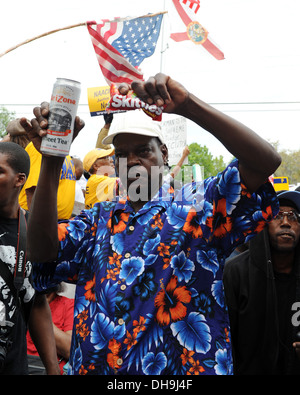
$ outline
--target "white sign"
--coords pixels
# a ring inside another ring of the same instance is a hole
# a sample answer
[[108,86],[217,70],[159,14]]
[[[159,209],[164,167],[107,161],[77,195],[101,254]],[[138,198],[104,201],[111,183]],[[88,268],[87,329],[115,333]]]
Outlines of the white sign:
[[[169,160],[168,162],[170,166],[177,164],[181,157],[184,147],[186,146],[187,126],[186,118],[182,117],[171,119],[163,122],[162,127],[164,139],[166,144],[168,148],[169,156]],[[187,157],[184,164],[188,164]]]

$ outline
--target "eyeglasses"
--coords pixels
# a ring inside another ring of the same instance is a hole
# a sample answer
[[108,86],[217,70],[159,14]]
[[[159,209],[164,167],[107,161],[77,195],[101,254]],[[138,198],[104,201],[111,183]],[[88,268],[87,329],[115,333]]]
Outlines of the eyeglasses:
[[289,222],[300,222],[300,214],[299,214],[294,211],[289,211],[287,212],[283,211],[279,211],[277,215],[274,219],[275,220],[281,221],[285,218],[283,217],[286,216]]

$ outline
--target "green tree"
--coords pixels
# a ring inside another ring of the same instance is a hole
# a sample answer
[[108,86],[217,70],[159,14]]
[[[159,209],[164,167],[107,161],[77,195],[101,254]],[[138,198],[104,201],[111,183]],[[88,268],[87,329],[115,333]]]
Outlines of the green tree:
[[15,118],[15,112],[11,112],[4,107],[0,107],[0,138],[2,138],[6,133],[6,127],[8,123],[9,122]]
[[204,168],[204,177],[206,178],[211,176],[215,176],[218,172],[223,171],[226,166],[222,155],[215,157],[211,154],[209,150],[206,146],[202,146],[197,143],[193,143],[189,145],[190,154],[188,158],[189,162],[189,165],[198,164]]
[[269,141],[270,143],[277,151],[281,156],[282,161],[281,164],[275,172],[273,176],[282,177],[288,177],[289,184],[296,184],[300,182],[300,150],[290,150],[280,149],[280,141],[272,142]]
[[289,181],[289,184],[296,184],[300,182],[300,150],[295,151],[285,150],[282,150],[278,151],[281,156],[282,160],[281,164],[274,174],[276,176],[284,176],[288,177]]

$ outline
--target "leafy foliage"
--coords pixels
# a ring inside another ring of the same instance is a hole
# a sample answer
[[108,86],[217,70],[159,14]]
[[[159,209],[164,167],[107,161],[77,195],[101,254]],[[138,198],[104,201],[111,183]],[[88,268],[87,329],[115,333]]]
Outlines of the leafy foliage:
[[6,133],[6,127],[8,123],[9,122],[15,118],[15,112],[11,112],[9,111],[4,107],[0,107],[0,138],[2,138]]
[[292,150],[280,149],[280,145],[278,141],[274,143],[271,143],[279,153],[281,156],[282,160],[281,164],[274,174],[274,175],[279,177],[284,176],[289,178],[289,184],[295,184],[300,183],[300,165],[299,167],[300,159],[300,149],[296,150]]
[[194,164],[198,164],[203,168],[204,172],[203,177],[206,178],[211,176],[215,176],[218,172],[222,171],[226,166],[222,154],[218,157],[213,157],[209,150],[206,146],[202,146],[197,143],[193,143],[189,145],[190,153],[188,157],[189,165],[184,168],[184,178],[191,177],[191,166]]

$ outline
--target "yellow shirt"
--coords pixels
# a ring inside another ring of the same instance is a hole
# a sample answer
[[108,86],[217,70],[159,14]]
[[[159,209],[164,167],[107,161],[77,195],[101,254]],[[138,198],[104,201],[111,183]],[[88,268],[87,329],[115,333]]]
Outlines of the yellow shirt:
[[[57,201],[58,219],[68,219],[71,217],[75,199],[75,182],[76,182],[74,165],[71,157],[67,155],[64,161],[61,172],[57,196]],[[40,171],[42,155],[34,148],[33,142],[29,143],[25,149],[30,157],[30,172],[28,178],[19,195],[19,205],[26,210],[28,210],[26,194],[26,190],[37,185]]]
[[25,184],[24,185],[19,195],[19,203],[22,208],[26,210],[28,210],[27,200],[26,193],[26,189],[28,189],[37,185],[37,183],[39,176],[42,156],[41,155],[35,148],[32,142],[27,145],[25,149],[27,152],[30,158],[30,172]]
[[118,178],[99,175],[93,174],[95,175],[91,175],[87,182],[86,186],[85,201],[85,209],[91,209],[96,202],[107,201],[111,201],[116,194],[116,190],[117,182]]

